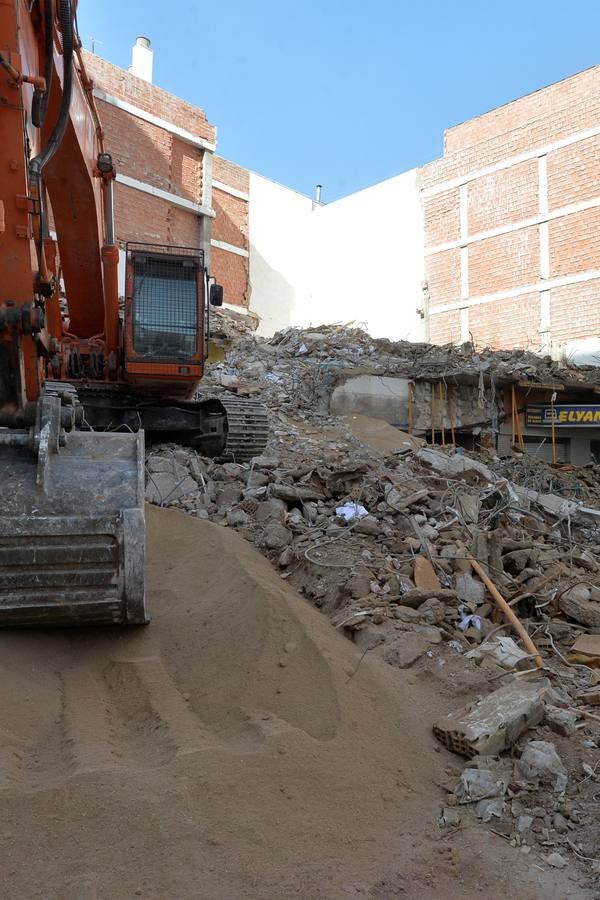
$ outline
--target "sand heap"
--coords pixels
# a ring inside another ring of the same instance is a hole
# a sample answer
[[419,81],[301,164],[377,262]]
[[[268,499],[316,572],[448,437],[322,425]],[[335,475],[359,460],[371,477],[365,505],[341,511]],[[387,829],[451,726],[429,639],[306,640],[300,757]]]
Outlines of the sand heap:
[[[3,898],[118,899],[132,898],[299,898],[472,896],[474,883],[490,896],[539,897],[541,874],[518,859],[507,866],[509,848],[476,829],[453,845],[439,840],[439,782],[450,757],[443,751],[434,754],[428,719],[448,706],[432,686],[366,659],[278,577],[266,560],[234,533],[175,511],[148,508],[148,600],[155,619],[147,628],[10,632],[1,634],[3,726],[1,740]],[[546,898],[566,897],[567,884],[554,877],[544,888]]]

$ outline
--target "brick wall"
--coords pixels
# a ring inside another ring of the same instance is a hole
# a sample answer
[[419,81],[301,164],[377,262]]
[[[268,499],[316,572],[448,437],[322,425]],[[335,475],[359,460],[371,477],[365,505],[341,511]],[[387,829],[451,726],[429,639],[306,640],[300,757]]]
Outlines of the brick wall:
[[[200,205],[203,198],[203,166],[205,149],[194,145],[171,131],[98,97],[97,105],[105,137],[105,147],[112,155],[118,174]],[[117,182],[115,186],[115,227],[117,239],[121,244],[130,240],[201,247],[203,236],[200,219],[196,212],[185,209],[175,203],[152,195],[146,191]],[[216,130],[207,120],[202,110],[90,53],[85,53],[85,65],[95,87],[111,97],[117,98],[208,142],[215,142]]]
[[186,131],[204,139],[213,144],[216,142],[216,128],[208,120],[202,109],[142,79],[87,51],[83,51],[86,70],[96,86],[112,96],[119,98],[153,115],[163,119]]
[[[221,244],[227,244],[230,249],[213,246],[211,269],[213,273],[224,287],[225,302],[247,306],[249,301],[249,194],[249,171],[216,155],[213,160],[213,186],[212,201],[216,216],[213,226],[213,239]],[[219,187],[223,184],[226,189]]]
[[444,157],[425,166],[419,173],[423,202],[431,340],[438,342],[457,340],[468,330],[477,344],[509,347],[524,346],[536,350],[559,349],[568,339],[597,337],[600,331],[600,65],[447,130]]
[[224,287],[225,302],[241,305],[248,304],[248,171],[233,163],[213,155],[210,148],[200,147],[169,129],[114,104],[110,99],[115,98],[213,145],[216,141],[216,128],[209,122],[201,109],[137,77],[90,53],[85,53],[85,65],[95,87],[108,96],[98,95],[97,100],[107,150],[112,154],[118,173],[202,206],[211,193],[211,185],[203,185],[205,154],[211,153],[212,161],[212,207],[215,217],[210,228],[206,227],[206,219],[176,203],[123,183],[117,183],[115,189],[115,225],[118,242],[123,243],[129,240],[196,246],[211,238],[211,272]]

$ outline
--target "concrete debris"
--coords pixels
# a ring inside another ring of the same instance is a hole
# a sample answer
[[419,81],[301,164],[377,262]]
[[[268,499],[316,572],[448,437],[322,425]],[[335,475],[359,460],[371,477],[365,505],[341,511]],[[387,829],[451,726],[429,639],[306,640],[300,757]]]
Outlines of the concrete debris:
[[458,599],[469,603],[473,603],[477,606],[484,603],[486,593],[484,585],[473,577],[470,573],[461,573],[456,576],[456,591]]
[[546,703],[544,718],[545,723],[549,725],[552,730],[561,735],[568,737],[576,733],[577,713],[573,710],[560,708]]
[[568,782],[568,777],[562,762],[553,743],[546,741],[529,741],[526,746],[520,758],[515,763],[514,775],[516,781],[521,781],[536,786],[541,783],[551,785],[556,792],[564,791]]
[[483,475],[485,481],[490,482],[495,480],[494,476],[491,470],[479,461],[465,456],[461,453],[454,456],[449,456],[441,451],[435,450],[429,447],[420,450],[415,454],[420,461],[437,472],[449,476],[455,476],[463,474],[467,472],[478,472]]
[[[491,377],[535,384],[596,379],[597,372],[563,368],[550,360],[515,351],[476,353],[471,346],[445,347],[374,340],[361,330],[343,325],[281,331],[268,341],[256,337],[249,320],[214,311],[213,327],[218,348],[198,395],[257,396],[270,409],[271,435],[266,451],[246,464],[204,458],[197,450],[168,442],[147,447],[147,500],[235,529],[275,565],[279,573],[358,647],[397,669],[396,677],[438,679],[444,710],[465,707],[435,721],[434,734],[450,750],[474,760],[470,767],[494,772],[495,779],[512,789],[512,764],[509,772],[497,772],[492,759],[480,768],[475,755],[524,751],[518,762],[528,761],[526,730],[536,727],[535,737],[573,745],[573,752],[562,754],[573,785],[581,781],[581,760],[594,767],[592,749],[600,746],[600,693],[594,671],[599,656],[582,650],[582,631],[600,630],[600,473],[597,467],[551,466],[533,454],[500,459],[494,454],[494,430],[503,411],[492,404]],[[530,809],[525,803],[506,834],[523,851],[537,842],[547,850],[559,829],[552,830],[553,815],[561,813],[573,828],[585,828],[551,805],[559,801],[551,783],[527,780],[527,789],[536,791]],[[472,421],[476,434],[455,433],[464,446],[427,446],[421,436],[430,433],[431,381],[452,385],[464,421]],[[468,801],[483,804],[478,814],[506,833],[505,792]],[[506,630],[504,615],[471,558],[479,564],[526,630],[520,635]],[[552,673],[554,690],[548,691],[548,681],[531,681],[525,671],[535,668],[523,634],[533,635],[543,665]],[[469,405],[482,371],[486,402],[492,406]],[[590,778],[581,784],[588,810],[593,808]]]
[[450,714],[434,723],[433,730],[437,739],[454,752],[470,758],[478,754],[496,755],[512,746],[524,731],[540,722],[544,714],[543,698],[550,686],[548,679],[539,679],[531,682],[518,681],[501,688],[474,704]]
[[458,827],[461,822],[461,816],[459,810],[454,807],[444,807],[438,821],[441,828]]
[[587,599],[580,593],[577,594],[573,593],[583,586],[578,586],[570,591],[561,596],[559,602],[560,610],[568,617],[581,624],[590,628],[600,629],[600,602]]
[[491,821],[493,817],[501,818],[505,810],[506,806],[504,799],[501,797],[489,798],[479,801],[476,808],[476,816],[486,823]]
[[505,793],[507,785],[495,772],[486,769],[472,768],[467,768],[461,773],[460,781],[454,791],[456,797],[459,803],[463,804],[477,802],[489,798],[501,797]]
[[565,868],[568,864],[568,862],[562,855],[557,852],[554,852],[542,857],[551,867],[557,868]]
[[496,636],[493,640],[484,642],[478,647],[471,650],[465,654],[466,658],[475,660],[480,662],[487,657],[492,659],[503,668],[508,670],[521,669],[531,666],[529,654],[520,649],[512,637]]

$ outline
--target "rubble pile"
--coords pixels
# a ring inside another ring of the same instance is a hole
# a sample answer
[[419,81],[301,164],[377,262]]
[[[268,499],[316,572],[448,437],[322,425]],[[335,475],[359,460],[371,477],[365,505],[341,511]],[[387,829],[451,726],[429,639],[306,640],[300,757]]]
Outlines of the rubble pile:
[[421,379],[434,378],[452,383],[461,379],[502,381],[515,378],[540,384],[563,382],[586,383],[595,377],[594,367],[571,367],[523,350],[509,351],[475,350],[472,344],[438,346],[430,344],[374,339],[363,330],[349,325],[331,325],[312,330],[289,328],[277,333],[269,340],[260,339],[249,329],[249,322],[230,320],[222,314],[219,320],[219,337],[228,336],[230,344],[226,357],[211,368],[202,389],[211,384],[246,393],[258,394],[263,402],[285,412],[301,411],[314,415],[328,415],[331,392],[340,378],[349,372]]
[[[264,554],[290,583],[331,618],[333,626],[367,652],[396,668],[447,680],[445,690],[462,696],[462,707],[431,724],[439,745],[468,760],[465,767],[448,764],[448,791],[439,827],[458,828],[466,805],[522,853],[534,853],[549,866],[576,864],[600,872],[600,824],[596,812],[600,783],[600,490],[595,468],[565,470],[525,457],[508,460],[435,446],[387,426],[394,436],[383,447],[370,441],[368,420],[358,431],[351,417],[336,419],[328,415],[328,401],[340,370],[361,364],[384,373],[463,370],[489,364],[498,370],[523,366],[523,378],[560,377],[555,363],[523,353],[474,354],[473,350],[375,341],[359,330],[344,328],[304,332],[291,329],[261,343],[249,331],[236,336],[225,358],[210,369],[210,387],[258,395],[272,410],[272,432],[267,450],[248,464],[202,459],[193,449],[172,444],[149,447],[147,458],[147,500],[234,528]],[[492,593],[475,571],[471,559],[482,567],[534,642],[544,672],[499,611]]]

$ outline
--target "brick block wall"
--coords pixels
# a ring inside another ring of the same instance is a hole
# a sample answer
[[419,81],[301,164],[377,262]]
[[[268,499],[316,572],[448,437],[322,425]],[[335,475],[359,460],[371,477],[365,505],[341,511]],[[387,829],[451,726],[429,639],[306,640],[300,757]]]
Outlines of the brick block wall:
[[539,274],[539,244],[538,231],[536,226],[500,235],[470,244],[468,256],[469,292],[471,298],[516,288],[522,285],[537,281]]
[[248,194],[249,186],[249,171],[230,161],[215,155],[213,162],[213,179],[221,182],[237,190]]
[[[587,75],[579,100],[554,108],[548,103],[539,118],[523,121],[526,117],[521,112],[515,117],[514,124],[505,129],[504,120],[495,131],[493,126],[494,117],[504,112],[505,106],[486,114],[489,118],[480,140],[472,145],[455,147],[446,132],[446,155],[424,167],[422,174],[422,187],[427,188],[454,178],[461,177],[482,168],[494,165],[512,156],[526,152],[535,147],[553,143],[569,137],[574,133],[597,127],[600,120],[600,94],[597,89],[600,78],[600,65],[580,75]],[[528,97],[507,104],[509,115],[510,108],[519,107]],[[553,89],[554,84],[537,93]],[[580,76],[574,76],[578,83]]]
[[536,215],[538,211],[538,167],[537,160],[530,160],[513,167],[489,174],[474,181],[468,188],[468,232],[474,234],[517,222]]
[[249,273],[248,258],[214,247],[212,251],[211,272],[224,287],[224,302],[235,305],[247,306],[249,298]]
[[487,140],[496,140],[498,136],[529,128],[533,122],[555,116],[559,111],[569,111],[573,106],[589,100],[597,100],[597,72],[592,68],[550,85],[502,106],[498,107],[472,119],[447,129],[445,133],[445,154],[453,153],[482,143]]
[[426,257],[425,264],[426,278],[430,294],[430,298],[434,298],[435,302],[439,304],[456,300],[460,295],[461,284],[460,279],[460,251],[456,249],[451,249]]
[[460,343],[461,336],[460,315],[459,309],[441,313],[431,319],[430,328],[430,340],[434,343],[442,345],[449,343]]
[[424,215],[426,246],[431,246],[459,239],[460,233],[459,197],[457,187],[432,197],[424,199],[423,211]]
[[597,194],[600,183],[600,143],[596,135],[553,152],[548,157],[548,181],[549,209],[554,210],[569,204],[589,200]]
[[202,176],[203,150],[193,146],[165,130],[132,115],[99,99],[97,104],[105,136],[105,146],[112,156],[118,172],[177,195],[196,203],[200,202],[202,195]]
[[[477,344],[558,351],[570,339],[599,336],[600,304],[597,275],[600,270],[600,65],[447,130],[444,157],[425,166],[420,173],[424,215],[427,285],[429,290],[430,332],[433,340],[446,340],[452,322],[451,315],[466,307],[469,331]],[[466,201],[467,215],[460,233],[461,198]],[[467,284],[468,296],[461,296],[461,289]]]
[[[212,202],[216,215],[213,225],[213,239],[249,253],[249,202],[247,198],[249,187],[249,171],[230,161],[216,156],[213,159],[213,187]],[[237,254],[232,250],[213,247],[212,253],[211,270],[217,279],[224,287],[225,302],[237,305],[249,305],[249,270],[248,257]],[[221,189],[214,182],[220,183],[247,196],[240,197]]]
[[574,273],[581,273],[594,269],[600,269],[600,206],[554,220],[549,225],[550,238],[551,276],[556,277]]
[[83,51],[84,61],[87,72],[95,85],[107,93],[123,100],[171,123],[182,129],[206,140],[211,143],[216,143],[216,127],[209,123],[203,110],[162,89],[91,53]]
[[243,249],[248,249],[248,201],[238,198],[214,187],[213,192],[213,206],[216,216],[213,228],[213,238]]
[[201,239],[199,221],[197,216],[149,194],[143,193],[128,186],[117,182],[115,186],[115,231],[121,243],[132,241],[198,247]]
[[[484,343],[495,350],[507,347],[520,347],[534,351],[538,349],[540,344],[539,331],[539,294],[527,294],[490,303],[471,307],[469,311],[469,329],[477,343]],[[481,338],[485,334],[485,341]]]
[[[112,155],[119,173],[202,206],[204,196],[203,173],[205,149],[194,145],[172,131],[98,98],[97,103],[105,137],[106,148]],[[201,246],[202,234],[198,215],[170,201],[117,182],[115,189],[115,228],[119,243],[134,240],[192,246]],[[89,53],[85,53],[86,70],[98,89],[212,144],[216,142],[216,130],[199,108]],[[212,204],[215,214],[211,227],[212,239],[247,253],[249,248],[248,223],[248,201],[215,186],[212,192]],[[211,272],[224,287],[225,301],[240,305],[248,304],[248,258],[231,250],[211,247]],[[234,163],[213,155],[212,178],[238,192],[248,193],[249,172]]]
[[553,333],[561,342],[600,335],[600,277],[583,284],[575,284],[553,289],[551,293],[551,316]]

